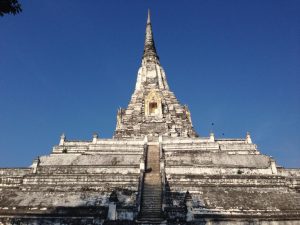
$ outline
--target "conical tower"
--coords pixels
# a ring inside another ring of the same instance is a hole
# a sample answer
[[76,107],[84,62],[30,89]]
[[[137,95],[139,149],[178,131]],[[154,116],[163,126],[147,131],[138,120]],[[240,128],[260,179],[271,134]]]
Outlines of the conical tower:
[[190,137],[196,137],[197,135],[193,128],[190,113],[187,106],[184,106],[179,103],[174,94],[169,88],[164,70],[160,64],[154,41],[150,15],[150,11],[148,11],[148,15],[146,29],[144,49],[141,66],[138,71],[137,79],[134,93],[133,93],[129,104],[127,108],[118,110],[117,119],[117,123],[114,138],[123,138],[142,137],[146,135],[153,136]]
[[159,63],[154,41],[153,36],[152,28],[151,23],[150,14],[150,10],[148,10],[148,15],[146,29],[145,42],[144,46],[144,50],[143,59],[146,58],[149,60],[150,58],[158,63]]

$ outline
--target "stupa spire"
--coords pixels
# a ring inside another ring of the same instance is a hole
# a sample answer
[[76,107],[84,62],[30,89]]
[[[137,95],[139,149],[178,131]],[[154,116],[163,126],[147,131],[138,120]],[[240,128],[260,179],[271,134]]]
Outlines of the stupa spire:
[[145,41],[144,48],[143,59],[147,58],[147,62],[148,60],[152,61],[155,60],[156,62],[159,58],[156,51],[153,35],[151,22],[150,11],[148,8],[147,24],[146,27]]
[[[167,81],[165,72],[159,61],[156,51],[153,36],[151,24],[150,11],[148,11],[146,29],[144,51],[142,61],[137,74],[137,79],[135,89],[127,108],[118,110],[117,119],[117,124],[114,137],[117,138],[142,137],[152,136],[183,137],[196,137],[198,136],[193,127],[191,120],[191,116],[187,106],[180,105],[173,92],[170,91]],[[145,138],[145,142],[149,139]],[[162,140],[160,137],[158,141]]]
[[147,24],[150,24],[151,23],[150,14],[150,9],[148,9],[148,15],[147,20]]

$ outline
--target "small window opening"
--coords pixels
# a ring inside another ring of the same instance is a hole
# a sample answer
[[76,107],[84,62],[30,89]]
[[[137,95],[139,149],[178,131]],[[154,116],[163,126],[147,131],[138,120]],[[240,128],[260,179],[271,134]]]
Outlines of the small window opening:
[[156,114],[157,112],[157,107],[158,109],[157,104],[156,102],[152,102],[150,103],[149,104],[149,113],[152,114]]

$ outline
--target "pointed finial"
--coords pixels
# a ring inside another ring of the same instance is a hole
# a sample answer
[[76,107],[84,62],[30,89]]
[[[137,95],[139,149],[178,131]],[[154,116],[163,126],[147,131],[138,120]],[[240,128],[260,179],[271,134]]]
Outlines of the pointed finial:
[[150,24],[151,23],[150,14],[150,9],[148,9],[148,13],[147,24]]
[[60,135],[60,140],[59,145],[63,145],[65,141],[66,137],[64,133],[62,133],[61,137]]
[[188,190],[187,190],[185,194],[184,201],[187,202],[191,202],[192,201],[192,197]]
[[98,133],[96,132],[93,133],[93,138],[98,138]]
[[95,144],[97,141],[98,137],[98,133],[96,132],[94,132],[92,142],[93,143]]
[[144,137],[144,144],[147,144],[148,140],[148,136],[146,134]]
[[246,137],[246,143],[251,144],[252,144],[252,140],[249,132],[247,132]]
[[150,10],[148,9],[147,23],[146,26],[145,42],[144,47],[143,59],[147,58],[147,61],[151,61],[154,62],[159,63],[159,58],[156,52],[155,44],[154,42],[152,29],[150,17]]
[[210,141],[214,142],[215,141],[215,137],[213,132],[211,130],[210,135]]

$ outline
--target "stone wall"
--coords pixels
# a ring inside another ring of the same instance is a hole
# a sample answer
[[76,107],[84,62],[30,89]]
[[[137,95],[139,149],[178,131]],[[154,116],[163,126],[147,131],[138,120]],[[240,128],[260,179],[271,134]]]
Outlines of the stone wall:
[[[248,143],[246,139],[229,139],[215,140],[212,138],[177,138],[173,140],[168,138],[163,137],[162,146],[164,154],[164,164],[166,176],[165,212],[170,219],[180,218],[183,220],[191,219],[196,224],[264,224],[278,224],[280,220],[296,218],[300,219],[300,196],[298,190],[299,170],[277,168],[276,163],[272,158],[259,153],[255,144]],[[186,197],[187,192],[191,197],[190,206],[187,208]],[[272,222],[265,221],[266,218],[274,218]],[[291,220],[291,225],[295,222]],[[252,218],[253,220],[245,219]]]

